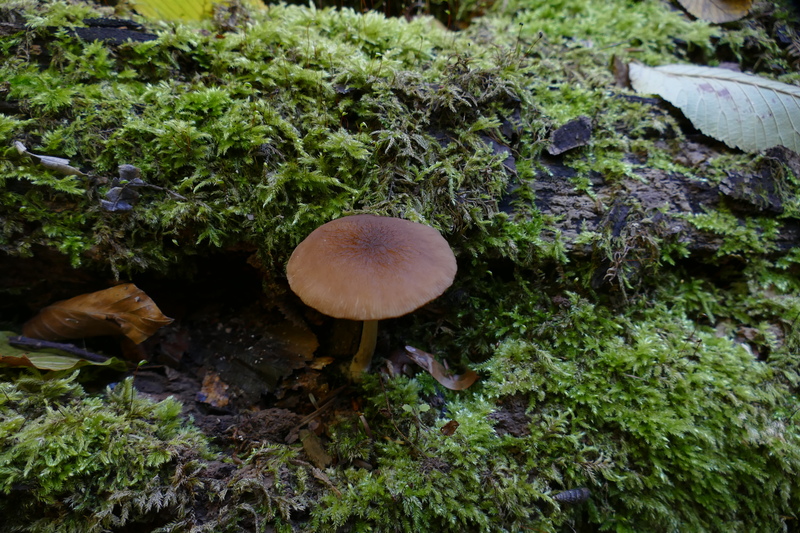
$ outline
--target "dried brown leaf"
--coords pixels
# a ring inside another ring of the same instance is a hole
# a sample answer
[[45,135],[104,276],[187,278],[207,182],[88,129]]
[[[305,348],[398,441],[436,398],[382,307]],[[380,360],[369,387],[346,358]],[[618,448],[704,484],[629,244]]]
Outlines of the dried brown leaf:
[[714,23],[721,23],[739,20],[748,14],[753,2],[752,0],[677,0],[692,16]]
[[455,420],[451,420],[440,428],[441,433],[446,436],[452,436],[456,431],[460,424]]
[[569,121],[552,132],[550,138],[550,145],[547,149],[551,155],[558,155],[566,151],[571,149],[588,145],[591,141],[592,129],[592,123],[590,118],[583,115]]
[[97,336],[122,334],[138,344],[147,339],[160,328],[171,323],[173,319],[164,316],[151,298],[133,284],[128,283],[55,303],[43,309],[23,326],[24,336],[52,341]]
[[617,86],[623,88],[630,88],[630,83],[628,73],[628,65],[619,55],[613,55],[612,72]]
[[335,358],[327,356],[322,356],[324,357],[319,357],[312,360],[308,365],[311,369],[320,370],[324,368],[335,361]]
[[463,390],[469,387],[476,382],[479,375],[470,369],[460,375],[451,374],[444,366],[434,359],[433,355],[410,346],[406,346],[405,349],[411,359],[428,372],[441,384],[451,390]]
[[319,437],[314,433],[308,430],[301,430],[299,434],[303,449],[313,464],[320,469],[324,469],[332,463],[333,459],[326,451]]
[[65,175],[86,176],[86,174],[76,168],[69,165],[70,160],[54,156],[40,155],[28,151],[24,144],[16,140],[14,146],[20,154],[25,154],[38,160],[45,167]]
[[217,373],[208,371],[204,377],[201,389],[196,393],[196,401],[204,403],[216,408],[222,408],[226,406],[230,403],[230,399],[228,392],[229,385],[223,381]]

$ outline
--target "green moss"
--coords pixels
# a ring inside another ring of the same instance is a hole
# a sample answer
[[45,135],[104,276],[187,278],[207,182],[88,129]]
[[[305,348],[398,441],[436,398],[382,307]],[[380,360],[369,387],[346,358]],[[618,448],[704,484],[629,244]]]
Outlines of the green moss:
[[0,382],[0,510],[3,516],[3,531],[63,531],[86,532],[117,530],[130,527],[152,531],[187,531],[199,522],[195,510],[203,508],[202,527],[217,531],[241,531],[246,524],[272,524],[280,531],[292,531],[288,524],[293,514],[305,510],[315,489],[309,481],[311,466],[298,459],[298,449],[287,446],[266,445],[253,449],[243,458],[238,469],[222,462],[225,457],[210,450],[207,439],[181,416],[182,406],[172,398],[156,403],[137,395],[130,378],[98,395],[87,394],[75,381],[77,373],[69,377],[20,376]]
[[745,256],[770,254],[776,248],[775,240],[781,229],[781,221],[771,218],[753,218],[742,221],[725,209],[721,209],[693,215],[687,218],[695,227],[721,237],[723,241],[717,251],[717,256],[738,255]]
[[602,47],[622,42],[629,45],[639,43],[651,49],[664,52],[672,49],[675,45],[674,39],[679,35],[685,41],[707,46],[709,39],[720,31],[704,21],[696,25],[679,11],[673,10],[658,2],[650,1],[637,5],[637,9],[631,9],[633,4],[626,0],[620,0],[601,4],[588,1],[568,2],[528,2],[520,4],[510,3],[496,5],[494,14],[502,15],[517,14],[516,21],[523,23],[523,34],[534,35],[542,30],[548,39],[588,39],[592,46]]
[[[356,531],[496,531],[501,528],[517,529],[541,521],[544,512],[536,504],[548,502],[539,481],[518,470],[502,439],[497,438],[488,416],[492,410],[492,404],[479,398],[464,402],[450,397],[446,404],[446,417],[458,421],[460,425],[455,435],[447,436],[440,429],[446,421],[426,403],[415,398],[431,385],[403,379],[386,385],[383,394],[373,380],[371,388],[374,392],[366,412],[372,429],[382,438],[376,439],[373,456],[377,468],[374,472],[352,468],[341,469],[334,479],[345,488],[341,496],[331,495],[323,499],[323,505],[315,510],[311,529],[319,531],[337,531],[346,524]],[[337,434],[337,441],[347,437]]]
[[[497,199],[507,187],[509,176],[503,166],[505,155],[493,153],[486,136],[502,139],[503,121],[518,108],[516,75],[491,67],[470,66],[468,57],[450,59],[432,52],[447,41],[451,50],[467,49],[466,39],[451,39],[422,20],[411,24],[380,16],[273,6],[245,32],[214,33],[181,26],[151,42],[121,46],[113,56],[102,43],[83,43],[66,35],[52,43],[54,58],[45,70],[14,60],[1,69],[10,86],[7,98],[18,99],[37,120],[24,130],[30,150],[74,157],[74,163],[92,174],[108,178],[121,163],[138,165],[145,180],[181,193],[185,200],[149,194],[128,217],[104,213],[95,199],[106,191],[101,183],[61,178],[21,157],[5,175],[6,180],[28,175],[36,186],[8,196],[8,203],[59,203],[65,194],[87,193],[76,207],[84,214],[81,221],[60,220],[61,233],[84,232],[84,241],[63,249],[77,265],[91,248],[93,257],[106,257],[112,271],[158,269],[181,259],[182,253],[241,242],[254,242],[270,265],[284,261],[290,249],[313,228],[343,213],[365,210],[423,220],[452,232],[489,221],[497,214]],[[34,230],[3,243],[7,250],[21,253],[34,244],[52,245],[57,235],[38,227],[43,217],[36,210],[7,217]],[[109,242],[109,235],[127,234],[124,242]],[[155,239],[164,245],[142,250]],[[169,245],[176,240],[184,252]]]
[[[343,214],[365,211],[422,221],[440,228],[460,256],[460,273],[436,327],[425,316],[406,319],[400,342],[412,340],[454,363],[480,363],[481,383],[464,392],[442,391],[429,376],[365,379],[364,422],[354,414],[330,428],[330,451],[341,462],[322,473],[303,462],[298,446],[256,446],[225,476],[211,476],[202,464],[221,461],[194,429],[181,425],[176,402],[150,403],[136,396],[126,381],[104,395],[88,395],[69,380],[30,378],[2,381],[0,432],[1,507],[17,529],[90,531],[146,524],[168,531],[262,529],[325,531],[494,531],[503,530],[730,531],[777,530],[798,519],[800,496],[794,482],[800,463],[798,420],[798,253],[777,247],[778,221],[764,217],[740,220],[724,209],[690,217],[695,227],[719,236],[728,268],[713,276],[685,268],[686,244],[662,235],[657,217],[640,217],[627,233],[584,232],[577,241],[597,251],[591,261],[574,261],[563,238],[534,207],[533,181],[549,131],[582,114],[591,117],[595,129],[591,144],[561,157],[576,173],[574,187],[592,196],[590,173],[597,172],[611,184],[637,178],[643,165],[719,183],[731,172],[756,172],[767,159],[728,154],[689,170],[673,161],[682,139],[677,121],[613,88],[609,64],[613,54],[653,64],[703,58],[724,47],[744,60],[755,31],[734,24],[715,28],[649,1],[496,3],[491,14],[460,34],[445,33],[423,18],[411,23],[374,14],[273,5],[233,32],[207,21],[193,25],[151,25],[159,39],[115,47],[81,41],[62,32],[46,41],[47,62],[27,61],[38,49],[20,35],[0,39],[2,96],[20,105],[20,117],[0,116],[1,250],[10,255],[30,255],[37,244],[61,251],[73,261],[123,276],[142,271],[175,273],[191,257],[245,243],[256,247],[266,270],[279,275],[292,247],[318,225]],[[99,203],[121,163],[139,166],[143,180],[178,194],[146,189],[130,213],[104,212]],[[36,28],[73,25],[98,12],[83,3],[13,3]],[[71,158],[90,177],[64,177],[17,153],[11,144],[20,139],[35,153]],[[614,286],[627,297],[619,309],[592,290],[591,277],[606,262],[613,267]],[[785,167],[779,185],[787,217],[796,217],[798,180]],[[580,511],[553,500],[556,492],[582,486],[593,492]],[[505,144],[511,147],[517,169],[508,170]],[[460,423],[452,436],[440,430],[451,419]],[[211,510],[200,525],[192,509]]]
[[172,400],[153,403],[138,397],[128,380],[107,391],[105,397],[85,395],[80,386],[74,382],[77,373],[68,378],[21,377],[14,382],[2,381],[0,456],[0,470],[2,477],[0,507],[7,530],[44,531],[99,531],[119,526],[167,508],[181,508],[190,500],[193,480],[177,477],[179,469],[197,469],[201,459],[208,454],[204,441],[196,430],[185,427],[180,415],[182,405]]
[[[652,116],[647,106],[621,98],[610,87],[609,60],[620,42],[645,62],[667,62],[683,49],[712,50],[720,35],[726,35],[725,46],[749,39],[745,29],[724,30],[689,20],[656,1],[632,5],[623,1],[608,4],[584,3],[506,6],[515,19],[497,11],[459,36],[442,31],[423,18],[410,23],[373,14],[272,5],[263,13],[252,11],[246,31],[222,31],[210,21],[163,30],[155,41],[122,45],[113,53],[101,42],[85,43],[64,33],[46,45],[52,58],[45,69],[19,59],[30,54],[30,43],[15,36],[4,43],[4,62],[0,75],[10,83],[6,98],[17,100],[35,120],[4,122],[0,134],[25,139],[31,150],[74,158],[72,163],[103,180],[82,182],[57,176],[20,156],[3,169],[0,179],[29,178],[35,187],[5,194],[4,205],[55,206],[65,201],[63,194],[75,195],[81,220],[61,219],[57,228],[43,229],[41,208],[5,216],[8,225],[29,228],[0,242],[9,253],[24,253],[36,244],[55,246],[64,236],[71,243],[60,248],[76,265],[89,258],[105,258],[108,269],[117,274],[145,269],[166,269],[189,255],[244,242],[257,246],[266,266],[282,264],[292,247],[315,227],[336,216],[364,210],[429,222],[449,234],[465,236],[464,251],[490,246],[493,254],[508,255],[520,248],[520,235],[499,215],[498,202],[514,177],[503,167],[506,154],[495,149],[490,140],[521,134],[517,163],[521,167],[542,150],[546,131],[582,114],[596,123],[591,145],[566,156],[565,163],[577,169],[576,186],[588,190],[589,172],[598,172],[611,181],[634,177],[636,168],[625,156],[632,149],[660,168],[676,169],[670,147],[656,146],[636,132],[676,129],[670,118]],[[140,166],[144,180],[180,193],[185,199],[148,193],[130,215],[108,215],[97,202],[120,163]],[[44,26],[77,23],[91,14],[91,7],[57,2],[43,6],[17,4],[28,18]],[[537,220],[536,210],[520,205],[521,219]],[[540,29],[546,38],[534,43]]]
[[[799,406],[792,392],[797,383],[796,368],[787,381],[740,345],[686,319],[679,302],[672,310],[663,304],[636,306],[620,316],[572,295],[570,305],[541,322],[538,313],[519,304],[517,327],[507,333],[492,358],[481,366],[485,379],[474,394],[432,393],[435,388],[428,377],[370,385],[373,406],[365,413],[376,436],[372,459],[378,470],[343,469],[334,478],[347,488],[341,497],[329,496],[315,512],[315,529],[332,531],[348,523],[356,530],[486,531],[532,529],[551,531],[575,519],[569,509],[555,504],[550,498],[561,490],[585,485],[594,492],[589,504],[589,521],[607,531],[749,531],[758,526],[777,530],[794,517],[799,494],[793,479],[800,465],[800,435],[792,414]],[[491,415],[511,398],[523,399],[522,432],[500,436]],[[450,418],[461,423],[453,436],[446,436],[438,429]],[[438,408],[417,407],[438,397]]]

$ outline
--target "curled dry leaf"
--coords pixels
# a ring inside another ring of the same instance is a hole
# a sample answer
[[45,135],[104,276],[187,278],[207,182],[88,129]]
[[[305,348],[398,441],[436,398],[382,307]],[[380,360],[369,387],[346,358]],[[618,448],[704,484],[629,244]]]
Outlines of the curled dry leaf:
[[24,144],[18,141],[13,143],[19,154],[26,154],[31,157],[36,159],[45,167],[65,175],[86,176],[86,174],[76,168],[69,165],[69,159],[62,158],[54,156],[39,155],[28,151]]
[[575,504],[582,503],[588,500],[591,495],[590,489],[583,487],[566,490],[558,493],[553,496],[554,500],[564,504]]
[[61,340],[106,335],[123,334],[137,344],[141,343],[163,326],[170,324],[174,320],[163,315],[152,299],[132,283],[117,286],[104,290],[78,296],[68,300],[57,302],[43,309],[23,326],[24,336],[46,340]]
[[334,357],[324,356],[322,357],[318,357],[314,359],[308,363],[308,367],[316,370],[320,370],[324,368],[335,361]]
[[725,69],[691,65],[666,65],[654,68],[631,62],[628,67],[631,84],[637,92],[658,95],[680,109],[697,129],[709,136],[747,152],[757,152],[779,145],[800,153],[800,87]]
[[326,451],[319,437],[311,431],[303,429],[299,433],[303,448],[305,452],[311,461],[317,468],[324,469],[332,463],[333,459]]
[[679,3],[692,15],[700,19],[714,23],[720,23],[729,22],[741,19],[748,14],[754,0],[678,0]]
[[118,167],[119,173],[119,178],[114,178],[111,183],[112,187],[100,202],[103,209],[113,212],[120,212],[129,211],[133,209],[140,196],[142,189],[151,189],[165,192],[171,197],[179,200],[186,201],[186,198],[179,194],[159,186],[150,184],[141,179],[141,171],[138,167],[128,164],[123,164]]
[[551,155],[558,155],[571,149],[587,145],[591,142],[592,128],[591,118],[584,116],[581,116],[569,121],[552,132],[550,139],[550,145],[547,149]]
[[406,346],[405,349],[411,359],[428,372],[441,384],[451,390],[463,390],[471,386],[478,378],[478,374],[471,370],[468,370],[459,376],[451,373],[442,365],[434,359],[433,355],[410,346]]
[[113,187],[106,193],[105,198],[100,201],[103,209],[114,212],[121,211],[128,211],[132,210],[140,195],[139,189],[147,186],[147,184],[139,178],[136,178],[127,182],[123,183],[116,179],[112,183]]

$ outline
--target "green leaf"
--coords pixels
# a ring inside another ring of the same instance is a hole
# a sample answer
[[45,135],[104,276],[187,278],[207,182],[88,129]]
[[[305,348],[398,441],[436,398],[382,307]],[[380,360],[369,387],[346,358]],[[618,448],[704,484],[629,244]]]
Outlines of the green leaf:
[[87,365],[96,366],[104,366],[115,369],[122,370],[126,368],[125,362],[116,358],[110,358],[104,362],[94,362],[71,355],[60,354],[55,349],[52,353],[43,351],[37,352],[24,350],[11,346],[8,341],[10,337],[16,336],[13,332],[3,331],[0,335],[0,367],[26,367],[52,371],[73,370]]

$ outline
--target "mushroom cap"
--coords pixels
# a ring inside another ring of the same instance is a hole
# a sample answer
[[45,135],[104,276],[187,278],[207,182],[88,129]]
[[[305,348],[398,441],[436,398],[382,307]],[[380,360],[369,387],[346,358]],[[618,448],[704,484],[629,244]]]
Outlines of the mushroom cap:
[[435,299],[452,284],[457,268],[455,257],[447,242],[436,229],[403,219],[370,215],[353,215],[334,220],[319,227],[297,246],[287,264],[287,276],[291,289],[308,305],[329,316],[354,320],[380,320],[404,315]]

